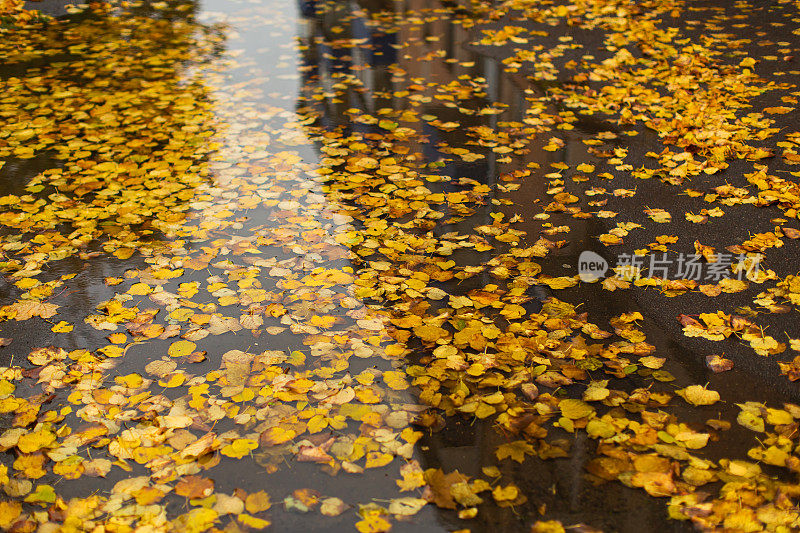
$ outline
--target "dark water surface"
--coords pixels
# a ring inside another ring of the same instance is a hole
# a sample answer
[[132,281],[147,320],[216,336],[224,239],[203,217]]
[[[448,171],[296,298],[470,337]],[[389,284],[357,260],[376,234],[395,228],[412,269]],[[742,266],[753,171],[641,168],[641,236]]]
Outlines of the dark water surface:
[[[634,168],[645,161],[643,154],[660,145],[654,132],[625,137],[628,127],[589,115],[574,122],[574,129],[559,131],[566,145],[558,151],[546,150],[549,135],[525,139],[524,153],[507,154],[475,143],[467,129],[514,130],[503,123],[521,122],[563,79],[534,79],[524,70],[509,73],[502,61],[509,47],[476,46],[486,23],[470,28],[453,21],[477,16],[469,6],[444,1],[334,2],[324,10],[314,2],[208,0],[163,8],[155,4],[132,9],[139,16],[157,18],[215,36],[209,49],[176,70],[176,84],[203,84],[214,132],[193,156],[198,178],[172,209],[188,215],[186,228],[159,224],[157,216],[143,218],[136,228],[109,218],[102,230],[115,237],[122,231],[139,231],[147,251],[123,259],[106,252],[103,239],[92,240],[62,259],[47,261],[39,278],[47,282],[71,275],[48,301],[60,306],[54,319],[1,322],[0,335],[13,341],[0,350],[2,365],[22,364],[31,350],[47,346],[94,351],[107,345],[112,329],[99,329],[83,320],[100,305],[138,283],[164,246],[174,262],[217,250],[213,262],[228,259],[246,269],[236,240],[269,237],[289,227],[308,229],[251,256],[272,262],[257,277],[266,291],[285,292],[283,303],[292,321],[267,316],[264,324],[282,331],[247,328],[196,340],[208,359],[186,366],[190,378],[218,370],[223,352],[305,351],[309,368],[321,366],[305,338],[320,331],[306,328],[312,315],[326,313],[317,289],[281,288],[281,282],[311,273],[315,262],[329,269],[363,269],[363,261],[334,239],[347,231],[364,231],[352,213],[364,205],[342,197],[318,169],[332,167],[330,145],[320,141],[326,131],[342,139],[386,133],[377,125],[353,120],[360,115],[382,116],[418,131],[407,144],[421,170],[453,179],[425,182],[431,193],[455,194],[464,189],[459,178],[488,187],[488,193],[466,214],[439,204],[440,217],[420,228],[438,238],[455,232],[468,235],[499,213],[524,219],[514,227],[527,233],[530,245],[548,225],[569,225],[568,244],[538,261],[545,276],[575,275],[578,255],[588,248],[614,260],[597,238],[616,224],[600,218],[576,219],[563,212],[546,219],[534,217],[551,199],[547,174],[555,163],[574,167],[588,160],[584,142],[605,131],[619,136],[612,142],[629,149]],[[639,311],[645,316],[639,326],[675,381],[655,383],[650,372],[637,372],[614,386],[621,391],[653,386],[670,389],[707,383],[724,401],[698,409],[676,399],[665,410],[699,427],[709,418],[736,420],[738,402],[800,402],[800,390],[779,374],[774,358],[761,358],[732,340],[724,347],[735,368],[719,375],[708,370],[704,357],[720,348],[683,336],[676,315],[747,306],[758,291],[727,295],[711,303],[702,294],[665,298],[655,290],[607,292],[598,284],[581,284],[563,291],[536,284],[527,290],[526,310],[536,313],[551,295],[577,306],[600,326],[619,314]],[[666,500],[614,481],[597,486],[586,477],[585,466],[595,455],[596,442],[584,434],[552,430],[570,443],[569,457],[501,462],[502,485],[515,484],[528,501],[511,507],[496,506],[487,492],[476,519],[462,520],[455,511],[427,505],[411,517],[392,520],[394,531],[526,531],[535,520],[551,519],[612,531],[674,531],[691,529],[687,522],[668,521]],[[216,493],[267,491],[273,507],[259,516],[270,519],[274,531],[350,531],[357,520],[358,504],[386,504],[397,496],[400,460],[357,474],[327,472],[317,464],[296,461],[292,453],[272,456],[259,450],[239,461],[228,461],[206,474],[214,480]],[[509,439],[492,418],[480,419],[456,414],[426,428],[407,460],[417,460],[422,469],[456,470],[472,478],[485,477],[481,469],[498,465],[494,450]],[[46,149],[29,158],[7,158],[0,172],[0,195],[32,195],[46,200],[58,186],[31,192],[30,181],[45,171],[64,167],[64,161]],[[131,474],[115,468],[106,477],[65,480],[50,472],[35,482],[53,484],[64,498],[108,493],[123,477],[149,475],[143,465],[131,461]],[[105,378],[146,373],[145,365],[164,356],[176,338],[137,341],[105,371]],[[701,240],[717,247],[730,240],[730,233],[769,231],[771,214],[756,218],[742,206],[732,209],[724,225],[704,230]],[[407,367],[429,356],[430,347],[410,341],[411,351],[400,361],[375,355],[350,359],[348,369],[331,380]],[[609,188],[639,188],[637,212],[623,212],[624,220],[642,223],[641,205],[676,205],[674,193],[653,180],[640,182],[620,175]],[[298,489],[314,489],[322,497],[337,497],[353,507],[337,517],[295,510],[285,499]],[[735,424],[721,439],[698,452],[705,458],[745,458],[754,434]],[[61,54],[8,60],[0,68],[0,78],[34,77],[52,63],[74,61],[67,48]],[[343,332],[359,319],[390,316],[398,302],[387,301],[382,309],[366,298],[353,304],[364,316],[336,311]],[[397,96],[410,83],[432,87],[461,86],[473,92],[463,99]],[[435,286],[454,296],[497,282],[487,270],[468,279],[437,282]],[[545,42],[552,46],[567,34],[591,50],[602,42],[602,33],[550,27]],[[449,256],[458,268],[487,264],[499,251],[462,249]],[[797,271],[797,246],[777,250],[772,267],[782,276]],[[222,270],[188,268],[166,288],[175,291],[179,282],[205,284]],[[771,328],[798,338],[797,309],[788,314],[767,316]],[[460,123],[452,129],[402,120],[404,110]],[[393,407],[420,405],[418,388],[388,392]],[[0,281],[0,302],[10,305],[24,293],[11,277]],[[677,205],[669,233],[690,235],[697,228],[682,221],[682,212],[694,207]],[[468,146],[485,157],[471,163],[442,151],[444,147]],[[192,507],[184,498],[169,496],[162,502],[170,519]],[[354,286],[343,280],[327,287],[331,303],[353,293]],[[633,249],[651,243],[658,232],[645,228],[625,243]],[[164,325],[178,324],[183,335],[192,325],[170,314],[175,309],[158,314]],[[166,29],[151,36],[155,46],[166,49],[177,45]],[[580,398],[584,385],[571,385],[551,393]],[[91,25],[97,14],[72,14],[74,26]],[[55,333],[50,326],[61,320],[75,325],[70,333]],[[181,392],[154,384],[152,389],[174,400]],[[566,110],[553,97],[545,111],[555,116]],[[221,419],[215,433],[242,429]],[[505,180],[502,176],[533,169],[523,180]],[[576,193],[589,186],[567,179],[567,189]],[[604,210],[630,209],[612,197]],[[67,405],[64,390],[54,393],[53,405]],[[215,296],[203,293],[198,305],[215,305]],[[498,109],[492,114],[465,114],[458,110]],[[169,155],[170,138],[152,149]],[[325,247],[314,247],[322,233],[332,238]],[[303,222],[287,223],[294,211],[302,212]],[[221,518],[218,527],[237,523],[232,515]],[[341,433],[359,434],[352,420]],[[143,295],[134,295],[144,309],[152,306]],[[109,286],[106,278],[124,277],[122,284]],[[274,162],[290,151],[285,169]],[[252,208],[240,200],[253,194]],[[594,210],[580,194],[583,210]],[[262,202],[271,197],[277,201],[267,209]],[[770,13],[758,11],[768,26]],[[734,161],[729,174],[741,173]],[[420,23],[405,23],[417,13]],[[191,123],[175,129],[191,132]],[[4,462],[15,461],[10,450]]]

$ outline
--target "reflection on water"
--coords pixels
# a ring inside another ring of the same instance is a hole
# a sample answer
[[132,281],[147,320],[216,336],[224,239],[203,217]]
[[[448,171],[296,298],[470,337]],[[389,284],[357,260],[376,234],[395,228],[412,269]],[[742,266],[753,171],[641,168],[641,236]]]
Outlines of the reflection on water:
[[[62,132],[51,167],[30,166],[30,180],[23,179],[20,165],[9,166],[26,191],[13,191],[30,217],[5,219],[10,230],[50,230],[48,243],[10,247],[22,261],[9,267],[45,282],[37,294],[15,290],[8,299],[48,298],[61,307],[57,318],[75,326],[72,332],[25,331],[26,322],[7,322],[4,335],[14,339],[11,350],[18,358],[48,343],[69,350],[85,349],[111,357],[94,367],[70,367],[92,376],[91,390],[105,383],[132,398],[143,389],[110,384],[131,375],[152,378],[146,403],[114,407],[107,414],[133,429],[110,442],[108,452],[131,470],[114,469],[97,481],[84,476],[58,482],[65,497],[82,496],[94,485],[115,496],[101,508],[108,512],[123,478],[135,475],[155,491],[167,491],[181,475],[211,475],[218,493],[266,491],[287,510],[296,509],[305,498],[338,497],[349,506],[392,500],[402,460],[389,466],[390,476],[369,465],[391,454],[428,468],[480,478],[496,463],[496,448],[508,439],[489,422],[424,410],[429,400],[398,380],[395,391],[372,385],[396,372],[430,359],[430,348],[406,343],[389,324],[398,309],[368,303],[349,273],[366,265],[359,239],[402,266],[410,246],[419,246],[417,264],[424,268],[427,242],[451,242],[453,268],[477,269],[509,248],[476,235],[462,248],[460,235],[472,235],[476,226],[494,227],[499,213],[509,218],[545,196],[545,181],[507,179],[564,159],[542,150],[535,118],[552,125],[559,110],[539,108],[541,92],[523,78],[506,73],[499,62],[463,46],[475,37],[469,26],[432,14],[445,5],[366,3],[300,4],[300,66],[292,40],[293,7],[270,5],[241,9],[211,2],[201,14],[193,4],[168,10],[141,8],[109,18],[88,18],[38,37],[40,46],[63,39],[76,45],[54,66],[34,55],[11,61],[19,73],[38,74],[59,90],[48,103],[11,75],[7,79],[27,105],[54,109],[55,121],[23,117],[7,129],[22,131],[34,122],[33,137],[47,139],[51,131]],[[574,452],[571,459],[503,467],[500,476],[529,494],[527,502],[503,508],[487,504],[474,528],[518,530],[547,503],[558,510],[563,493],[578,521],[602,516],[581,497],[586,444],[557,441]],[[362,158],[379,157],[386,162],[388,180],[360,187],[337,173],[343,142]],[[427,505],[411,522],[399,521],[398,530],[449,529],[459,523],[455,513]],[[205,433],[219,438],[199,466],[159,460]],[[436,287],[454,297],[498,282],[496,276],[485,270],[465,279],[443,276]],[[101,424],[111,436],[123,428],[108,419],[94,394],[77,399],[80,419]],[[338,530],[353,522],[353,515],[325,516],[314,513],[303,528]],[[328,390],[352,391],[368,409],[364,414],[327,401]],[[417,201],[388,202],[385,194],[400,183],[393,171],[408,172],[407,195]],[[268,442],[250,459],[230,461],[234,442]],[[167,356],[178,334],[198,349],[197,356],[175,360]],[[321,468],[293,458],[324,446],[335,460]],[[263,517],[280,529],[296,529],[296,516],[275,508]],[[323,426],[292,446],[273,434],[276,429],[303,436],[311,417]],[[517,301],[536,311],[548,294],[530,286]],[[153,412],[180,418],[187,408],[194,418],[191,426],[169,427],[167,420],[152,422]],[[163,511],[169,518],[186,513],[178,498],[166,497]],[[304,379],[312,383],[314,411],[302,407]],[[209,392],[205,384],[221,365],[225,377]],[[64,406],[64,385],[54,382],[55,405]],[[12,149],[21,157],[42,157],[20,144]],[[254,386],[259,398],[251,404],[242,386]],[[225,55],[216,25],[227,25]],[[407,230],[378,223],[383,217],[401,222]],[[420,23],[398,24],[411,13],[419,13]],[[422,431],[415,437],[408,423],[418,417]],[[138,510],[127,509],[123,520],[136,520]],[[426,195],[453,200],[426,204]],[[198,506],[181,520],[198,520]],[[37,481],[53,483],[58,477],[48,473]],[[141,452],[126,451],[129,442],[138,442]],[[387,128],[397,133],[384,145]],[[81,55],[86,39],[93,53]],[[531,236],[542,226],[531,220]],[[396,250],[381,245],[401,242]]]
[[148,4],[73,16],[71,21],[3,34],[1,83],[4,96],[2,128],[4,135],[0,151],[6,162],[0,171],[5,212],[0,223],[8,284],[3,288],[3,302],[51,299],[61,307],[58,319],[78,325],[72,333],[57,335],[50,331],[52,324],[30,329],[25,322],[4,322],[4,334],[15,342],[3,357],[23,356],[32,349],[54,343],[69,349],[102,347],[107,330],[80,327],[89,305],[93,307],[115,295],[103,281],[146,266],[144,258],[167,244],[184,218],[197,188],[208,181],[207,157],[215,149],[208,141],[214,130],[207,88],[191,70],[219,55],[222,38],[219,28],[200,25],[194,19],[199,7],[194,2],[157,9]]
[[[445,4],[356,2],[319,6],[314,2],[300,2],[300,11],[305,21],[300,39],[304,62],[300,69],[305,81],[298,112],[315,120],[309,130],[335,175],[337,140],[343,143],[362,142],[372,147],[363,153],[382,153],[369,139],[380,139],[385,131],[377,121],[363,120],[363,116],[388,117],[413,130],[401,142],[404,165],[411,161],[444,179],[429,180],[426,186],[434,194],[459,193],[472,183],[486,187],[487,194],[477,209],[463,210],[457,204],[443,205],[432,221],[410,216],[406,219],[419,231],[429,230],[438,237],[452,232],[470,235],[479,224],[492,224],[492,214],[500,212],[508,217],[529,212],[534,203],[546,198],[547,182],[526,179],[519,188],[496,182],[498,176],[526,173],[553,163],[581,163],[582,151],[568,148],[558,155],[542,150],[543,142],[522,122],[538,104],[543,93],[523,76],[508,73],[497,60],[477,52],[467,44],[477,39],[473,31],[446,18],[433,17],[418,24],[394,24],[411,13],[434,13]],[[584,480],[584,465],[592,456],[590,443],[580,438],[571,444],[571,457],[544,462],[529,460],[524,465],[503,467],[502,475],[524,489],[530,500],[513,508],[488,507],[470,524],[473,531],[517,531],[529,523],[530,517],[547,512],[573,520],[601,524],[608,520],[620,529],[631,530],[661,521],[661,510],[639,494],[616,487],[599,497]],[[446,417],[421,442],[419,459],[424,468],[440,468],[445,472],[458,471],[472,478],[482,476],[482,469],[496,465],[495,449],[509,440],[490,421]],[[592,224],[572,224],[571,245],[556,251],[548,261],[560,268],[562,263],[574,264]],[[332,201],[343,204],[344,213],[363,213],[374,205],[342,192],[351,188],[334,180],[330,187]],[[456,295],[497,282],[487,271],[470,279],[443,282],[437,285],[450,294]],[[491,150],[496,144],[473,141],[500,131],[517,138],[513,160],[502,150]],[[477,266],[490,260],[497,252],[455,253],[451,256],[459,267]],[[473,149],[484,157],[467,163],[449,155],[448,146],[479,145]],[[425,86],[456,87],[457,99],[430,97]],[[589,120],[568,142],[577,143],[598,131]],[[456,513],[440,510],[439,520],[447,528],[457,527]],[[530,235],[535,235],[543,225],[532,219],[519,225]],[[548,296],[541,286],[530,289],[534,303]],[[378,207],[368,217],[379,217],[386,212]],[[408,98],[409,91],[419,91],[419,98]],[[381,237],[389,241],[397,236],[388,232]],[[470,110],[493,110],[478,115]],[[601,129],[614,130],[613,126],[600,124]],[[451,121],[456,127],[439,127]],[[389,209],[388,218],[398,216]]]
[[[630,310],[635,303],[591,285],[559,292],[559,303],[544,280],[562,275],[602,229],[590,196],[576,195],[586,178],[563,171],[585,161],[587,140],[616,139],[617,126],[575,115],[537,83],[479,45],[492,3],[439,1],[249,2],[209,1],[202,3],[158,3],[99,9],[44,28],[12,34],[0,45],[3,131],[0,139],[4,286],[2,336],[13,340],[0,354],[7,360],[0,403],[8,429],[0,439],[11,480],[4,490],[19,506],[17,530],[68,523],[85,530],[104,524],[200,531],[208,528],[343,531],[357,523],[360,531],[443,531],[468,526],[475,531],[524,531],[540,516],[623,531],[665,523],[664,503],[638,490],[584,475],[598,448],[582,417],[560,417],[562,399],[583,397],[587,385],[617,376],[606,425],[646,409],[660,410],[652,369],[637,367],[630,359],[656,350],[645,342],[605,341],[610,335],[587,320],[604,324]],[[646,339],[677,356],[666,366],[681,383],[701,382],[708,372],[650,322]],[[44,444],[37,447],[19,438],[35,431]],[[535,382],[542,387],[537,403],[529,386]]]

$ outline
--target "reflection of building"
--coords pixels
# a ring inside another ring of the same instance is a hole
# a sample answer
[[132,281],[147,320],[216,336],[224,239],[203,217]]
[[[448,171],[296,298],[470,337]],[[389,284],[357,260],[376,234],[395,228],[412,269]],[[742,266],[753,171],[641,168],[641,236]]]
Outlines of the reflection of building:
[[[342,127],[341,133],[379,131],[377,127],[370,127],[352,120],[347,111],[354,108],[374,116],[378,110],[413,111],[419,116],[434,115],[440,123],[459,123],[456,130],[443,130],[423,120],[401,124],[418,131],[408,142],[411,153],[420,153],[427,161],[437,161],[445,156],[437,148],[438,142],[458,146],[476,138],[468,129],[482,127],[494,132],[509,130],[498,123],[516,122],[523,125],[530,99],[540,97],[541,91],[521,74],[509,74],[497,59],[478,53],[469,43],[480,39],[477,32],[454,23],[446,16],[421,17],[412,24],[393,24],[394,16],[443,13],[455,3],[412,0],[401,1],[330,2],[320,9],[314,1],[300,1],[305,27],[301,40],[306,47],[303,75],[310,88],[323,89],[326,99],[314,99],[308,88],[304,96],[313,104],[321,126],[329,129]],[[575,150],[568,144],[561,152],[545,152],[539,148],[548,141],[524,136],[529,146],[508,163],[509,158],[488,148],[480,150],[485,158],[468,164],[452,156],[439,173],[454,178],[468,177],[492,188],[492,197],[510,197],[497,189],[495,179],[502,173],[531,166],[545,167],[552,162],[578,163],[583,151]],[[546,179],[522,179],[520,189],[513,194],[514,205],[498,206],[486,205],[479,217],[471,220],[472,226],[491,222],[488,213],[500,210],[511,216],[525,206],[525,213],[537,202],[548,203]],[[395,94],[417,84],[436,83],[438,87],[459,86],[471,95],[457,104],[443,99],[435,87],[427,87],[412,98]],[[494,102],[500,102],[507,106],[502,114],[464,115],[457,108],[481,109]],[[528,240],[536,240],[541,223],[529,219],[519,228],[528,231]],[[333,90],[333,85],[347,77],[358,78],[357,87],[349,83],[347,92]],[[580,249],[555,250],[553,256],[579,255]],[[453,183],[441,182],[442,192],[455,191]],[[582,233],[580,227],[573,227],[571,236]],[[468,7],[457,7],[461,13],[468,13]],[[445,231],[454,231],[458,227],[446,227]]]
[[[529,213],[538,201],[548,204],[546,179],[523,180],[510,205],[493,205],[490,199],[510,198],[495,182],[500,174],[518,169],[544,167],[560,158],[577,156],[566,150],[554,154],[534,147],[547,141],[535,139],[512,157],[479,143],[474,127],[497,133],[511,131],[506,123],[523,123],[529,103],[525,96],[540,94],[522,75],[508,74],[499,61],[479,54],[467,44],[477,39],[472,31],[442,16],[393,28],[392,19],[399,14],[430,13],[443,8],[445,3],[409,0],[376,7],[377,2],[336,2],[318,10],[315,2],[305,1],[299,5],[306,33],[301,36],[305,62],[301,68],[305,84],[299,103],[318,118],[315,125],[344,136],[382,132],[377,126],[351,120],[360,113],[375,116],[387,108],[395,118],[411,111],[417,116],[435,116],[436,120],[402,121],[402,126],[416,130],[406,141],[410,154],[419,154],[424,161],[448,160],[439,172],[452,180],[425,184],[434,192],[454,192],[462,189],[457,180],[465,177],[490,187],[489,199],[471,216],[449,224],[438,224],[432,231],[439,234],[455,231],[464,235],[474,234],[474,226],[493,223],[490,214],[502,210],[508,215]],[[583,503],[583,463],[589,459],[588,445],[576,442],[572,457],[555,462],[530,461],[513,467],[504,462],[506,482],[510,479],[530,494],[529,501],[521,510],[491,506],[479,515],[473,531],[518,531],[527,527],[541,503],[568,495],[562,505],[576,511]],[[443,430],[426,437],[420,458],[424,468],[441,468],[446,472],[457,470],[473,477],[483,476],[480,468],[496,464],[495,449],[507,439],[487,422],[453,418]],[[485,157],[469,163],[440,151],[442,146],[466,146]],[[459,108],[473,110],[485,109],[497,101],[508,106],[502,114],[464,114]],[[494,283],[487,277],[445,288],[454,295],[464,291],[466,285]],[[530,242],[537,240],[540,222],[530,219],[525,227]],[[490,253],[457,259],[477,265],[491,259]],[[465,95],[455,100],[437,89],[445,87],[456,88],[450,92]],[[579,251],[564,250],[575,258],[555,257],[557,262],[574,261]],[[441,519],[464,525],[446,512]],[[574,223],[571,237],[584,230]],[[458,123],[458,127],[442,128],[436,124]],[[559,496],[549,490],[557,485]]]
[[[524,123],[531,100],[539,99],[541,91],[523,75],[508,74],[498,60],[478,53],[468,43],[479,39],[473,31],[450,21],[446,11],[454,2],[409,0],[376,7],[367,2],[336,2],[318,11],[314,2],[302,2],[301,11],[306,20],[304,79],[306,86],[300,102],[313,108],[317,126],[336,131],[344,138],[353,133],[384,133],[377,126],[351,120],[360,113],[377,116],[383,108],[394,121],[405,112],[434,116],[439,123],[459,123],[455,128],[440,128],[431,120],[403,121],[402,126],[415,130],[407,142],[410,154],[420,154],[425,162],[449,158],[440,172],[454,180],[425,185],[437,192],[458,191],[457,179],[467,177],[491,188],[490,199],[512,199],[512,205],[481,205],[473,216],[447,225],[440,223],[432,231],[438,234],[454,231],[466,236],[474,233],[474,226],[491,222],[490,213],[501,211],[510,216],[518,212],[527,218],[552,201],[544,174],[555,172],[550,163],[566,163],[563,179],[568,187],[576,166],[586,161],[586,151],[580,140],[601,131],[614,130],[613,126],[583,118],[573,133],[553,129],[509,159],[486,146],[478,148],[469,128],[483,127],[493,132],[509,130],[508,122]],[[614,483],[596,489],[584,479],[584,464],[593,458],[595,442],[581,432],[570,436],[571,448],[569,457],[545,461],[530,459],[518,464],[510,460],[502,461],[503,483],[514,482],[530,500],[516,509],[486,506],[472,523],[457,522],[454,513],[443,511],[438,514],[449,526],[470,527],[472,531],[526,531],[538,517],[557,517],[568,523],[586,522],[620,531],[650,530],[657,523],[663,531],[683,531],[690,528],[678,522],[666,523],[665,505],[642,492]],[[446,473],[456,470],[473,477],[484,477],[481,468],[497,464],[495,450],[509,438],[497,432],[490,421],[452,417],[443,430],[427,435],[420,443],[419,458],[425,468],[442,468]],[[569,225],[568,246],[555,250],[542,262],[547,273],[571,274],[581,250],[600,246],[588,237],[607,231],[596,218],[574,219],[567,213],[555,213],[548,223]],[[597,323],[630,310],[636,304],[627,296],[605,293],[596,286],[583,289],[580,299]],[[505,195],[496,179],[502,173],[538,166],[543,170],[519,183],[521,189]],[[470,149],[485,156],[470,164],[442,152],[440,143],[458,147],[471,142]],[[436,98],[438,87],[463,87],[469,96],[457,102]],[[479,109],[498,101],[508,106],[502,114],[466,115],[457,108]],[[683,382],[702,381],[685,377],[688,373],[705,374],[702,363],[693,360],[675,372]],[[540,221],[530,218],[516,228],[526,230],[528,243],[535,241],[542,227]],[[660,346],[669,346],[670,341],[657,326],[648,325],[647,336]],[[565,139],[565,147],[555,153],[541,150],[550,136]],[[491,254],[476,254],[458,259],[475,264],[489,259]],[[414,23],[394,25],[395,17],[418,15]],[[443,287],[452,294],[461,294],[466,284]],[[486,284],[495,281],[487,277],[469,282]],[[552,106],[546,112],[555,115],[560,111]],[[344,79],[357,79],[358,83],[340,83]],[[599,209],[581,204],[585,212]],[[438,12],[441,16],[424,16]]]
[[[386,23],[387,29],[375,18],[366,18],[371,13],[413,13],[424,8],[429,13],[434,7],[430,3],[414,1],[395,3],[396,12],[378,11],[388,7],[389,2],[341,2],[318,12],[313,2],[303,1],[301,5],[307,33],[302,39],[306,47],[304,77],[315,89],[323,88],[328,97],[314,104],[322,126],[329,128],[342,127],[345,131],[369,131],[373,129],[351,121],[346,111],[353,108],[374,115],[378,110],[386,108],[398,111],[410,110],[419,115],[435,115],[440,122],[457,122],[461,125],[456,131],[444,131],[422,120],[402,124],[417,130],[419,135],[408,140],[411,152],[423,154],[427,160],[435,161],[444,155],[437,150],[437,143],[444,142],[458,147],[465,139],[464,132],[467,128],[481,126],[497,129],[498,115],[467,116],[435,97],[435,90],[427,90],[420,93],[427,101],[394,95],[412,84],[411,80],[434,81],[441,86],[452,84],[462,85],[476,96],[458,103],[462,106],[480,109],[492,101],[511,103],[511,107],[503,116],[503,120],[518,120],[524,116],[524,80],[512,78],[504,74],[497,61],[479,56],[463,45],[472,39],[468,30],[451,23],[445,18],[419,24],[401,24],[396,30]],[[456,158],[441,169],[441,174],[453,177],[470,177],[489,186],[501,170],[497,162],[498,156],[490,150],[485,150],[485,159],[467,164]],[[333,91],[332,87],[342,75],[358,78],[358,89],[350,88],[344,96]],[[487,80],[489,95],[473,90],[467,81],[482,78]],[[393,80],[393,72],[401,74]],[[416,139],[426,139],[424,144]]]
[[[542,222],[529,216],[552,201],[544,174],[552,172],[551,163],[564,163],[573,169],[586,158],[580,135],[555,130],[539,137],[523,136],[523,149],[513,155],[493,150],[476,131],[514,135],[514,122],[522,128],[532,101],[541,97],[541,91],[524,76],[508,74],[498,60],[479,53],[467,43],[478,40],[478,34],[448,19],[446,8],[453,3],[408,0],[403,2],[335,2],[322,9],[312,2],[301,3],[305,34],[301,36],[305,62],[301,68],[305,84],[300,99],[301,111],[317,117],[313,128],[323,128],[345,139],[352,135],[386,134],[375,122],[353,120],[359,116],[387,117],[414,131],[403,144],[423,162],[447,161],[436,171],[452,180],[425,183],[432,192],[448,193],[463,190],[460,178],[469,178],[490,189],[485,205],[476,205],[474,214],[448,223],[443,222],[458,213],[443,205],[444,216],[431,230],[436,236],[451,232],[473,236],[475,226],[493,223],[490,214],[503,211],[509,218],[517,212],[528,219],[515,228],[526,230],[529,244],[537,240]],[[469,526],[474,531],[525,531],[540,515],[610,525],[622,530],[647,529],[647,524],[664,523],[664,506],[643,493],[615,484],[597,490],[584,479],[584,464],[593,457],[594,441],[583,434],[572,437],[570,457],[549,460],[501,461],[502,483],[515,483],[529,499],[515,509],[486,505],[473,522],[459,522],[454,512],[438,510],[437,517],[448,528]],[[428,434],[420,443],[417,455],[424,468],[441,468],[446,472],[457,470],[472,477],[485,477],[481,468],[498,464],[495,452],[510,437],[498,432],[491,421],[452,417],[441,431]],[[569,246],[554,251],[540,263],[557,265],[549,271],[564,275],[562,263],[574,264],[596,219],[578,220],[566,213],[556,214],[547,222],[570,225]],[[542,171],[518,182],[520,189],[504,193],[499,175],[521,169],[540,167]],[[473,287],[497,282],[487,275],[460,283],[444,283],[441,287],[451,294],[461,294]],[[495,251],[452,256],[459,265],[486,263]],[[465,147],[485,157],[469,163],[446,152],[448,147]],[[458,109],[477,110],[491,106],[497,101],[507,106],[502,114],[467,114]],[[556,152],[541,150],[551,136],[566,138],[566,147]],[[618,314],[629,309],[615,309],[617,304],[604,300],[591,308],[609,308]],[[420,14],[413,24],[395,24],[396,17]],[[547,114],[556,115],[559,109],[548,107]],[[506,204],[492,204],[492,200],[512,200]],[[347,209],[364,209],[354,201]],[[458,123],[458,127],[440,127],[447,122]],[[485,492],[482,496],[490,503],[493,497]],[[441,10],[442,16],[423,16]],[[565,170],[564,179],[569,180],[573,173]]]

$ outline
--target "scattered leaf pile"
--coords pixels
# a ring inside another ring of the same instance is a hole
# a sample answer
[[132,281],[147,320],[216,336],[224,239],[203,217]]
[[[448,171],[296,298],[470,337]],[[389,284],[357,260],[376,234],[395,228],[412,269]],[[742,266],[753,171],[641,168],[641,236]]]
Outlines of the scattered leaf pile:
[[[707,529],[788,531],[800,527],[800,405],[731,401],[712,387],[694,381],[648,331],[646,316],[631,302],[643,293],[671,302],[699,294],[708,299],[747,292],[747,301],[769,316],[798,313],[800,278],[783,265],[753,266],[800,237],[796,172],[798,138],[781,119],[797,105],[798,88],[761,68],[717,27],[726,17],[711,10],[700,39],[683,2],[610,0],[509,2],[474,2],[470,10],[436,3],[413,11],[370,10],[345,3],[312,5],[296,40],[294,7],[272,2],[212,14],[185,3],[98,5],[73,19],[34,24],[2,34],[0,61],[15,70],[0,78],[0,172],[10,172],[14,189],[0,196],[1,267],[8,284],[0,314],[8,363],[0,369],[1,527],[11,531],[233,531],[316,523],[374,533],[413,525],[434,508],[465,527],[503,512],[509,530],[564,531],[564,525],[526,490],[516,468],[571,457],[577,440],[590,448],[581,472],[592,484],[619,483],[665,499],[663,514]],[[800,350],[800,331],[766,331],[757,312],[749,307],[680,312],[675,328],[683,339],[723,346],[744,341],[753,358]],[[733,208],[769,213],[770,225],[722,247],[663,233],[644,244],[638,236],[679,222],[721,228]],[[437,437],[466,422],[480,427],[489,458],[459,471],[429,452]],[[581,239],[612,249],[635,243],[629,267],[615,265],[601,284],[591,286],[565,262]],[[652,257],[673,258],[680,251],[710,279],[654,272]],[[734,363],[720,349],[705,359],[712,372],[734,373]],[[793,381],[800,378],[800,356],[771,365]],[[725,439],[751,443],[745,456],[719,455]],[[624,310],[606,311],[605,297],[630,293]],[[705,207],[680,215],[673,201],[678,195]],[[777,95],[784,105],[754,110],[757,99]],[[602,36],[592,47],[581,43],[578,34]],[[640,199],[637,184],[663,193]],[[602,298],[584,304],[580,296],[596,289]],[[742,184],[725,181],[745,164]],[[446,47],[444,34],[469,48]]]

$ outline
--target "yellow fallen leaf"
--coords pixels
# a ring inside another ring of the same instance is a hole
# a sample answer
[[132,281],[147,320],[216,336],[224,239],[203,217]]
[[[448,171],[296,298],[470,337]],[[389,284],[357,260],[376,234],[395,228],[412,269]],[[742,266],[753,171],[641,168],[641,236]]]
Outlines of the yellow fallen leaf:
[[245,514],[239,514],[237,517],[238,521],[247,526],[257,529],[262,529],[267,527],[271,525],[271,522],[268,520],[255,517]]
[[271,503],[269,495],[264,491],[262,490],[248,495],[245,500],[245,508],[248,513],[255,514],[266,510],[271,507]]
[[589,416],[595,411],[592,406],[580,400],[574,399],[563,399],[558,405],[561,410],[564,417],[574,420]]
[[73,325],[65,321],[60,321],[51,328],[52,331],[58,333],[67,333],[72,331],[74,327]]
[[168,354],[172,357],[184,357],[191,353],[195,350],[196,346],[194,342],[184,340],[180,340],[171,344],[168,350]]
[[718,392],[711,390],[709,390],[699,385],[694,385],[681,389],[677,390],[676,393],[685,399],[689,403],[696,406],[707,405],[711,405],[720,400],[720,396]]
[[235,439],[232,443],[220,449],[220,453],[227,456],[235,458],[240,458],[245,456],[258,447],[258,443],[252,439]]
[[31,300],[22,300],[10,306],[11,309],[16,312],[15,319],[20,321],[29,319],[35,316],[43,318],[50,318],[55,315],[59,306],[54,304]]

